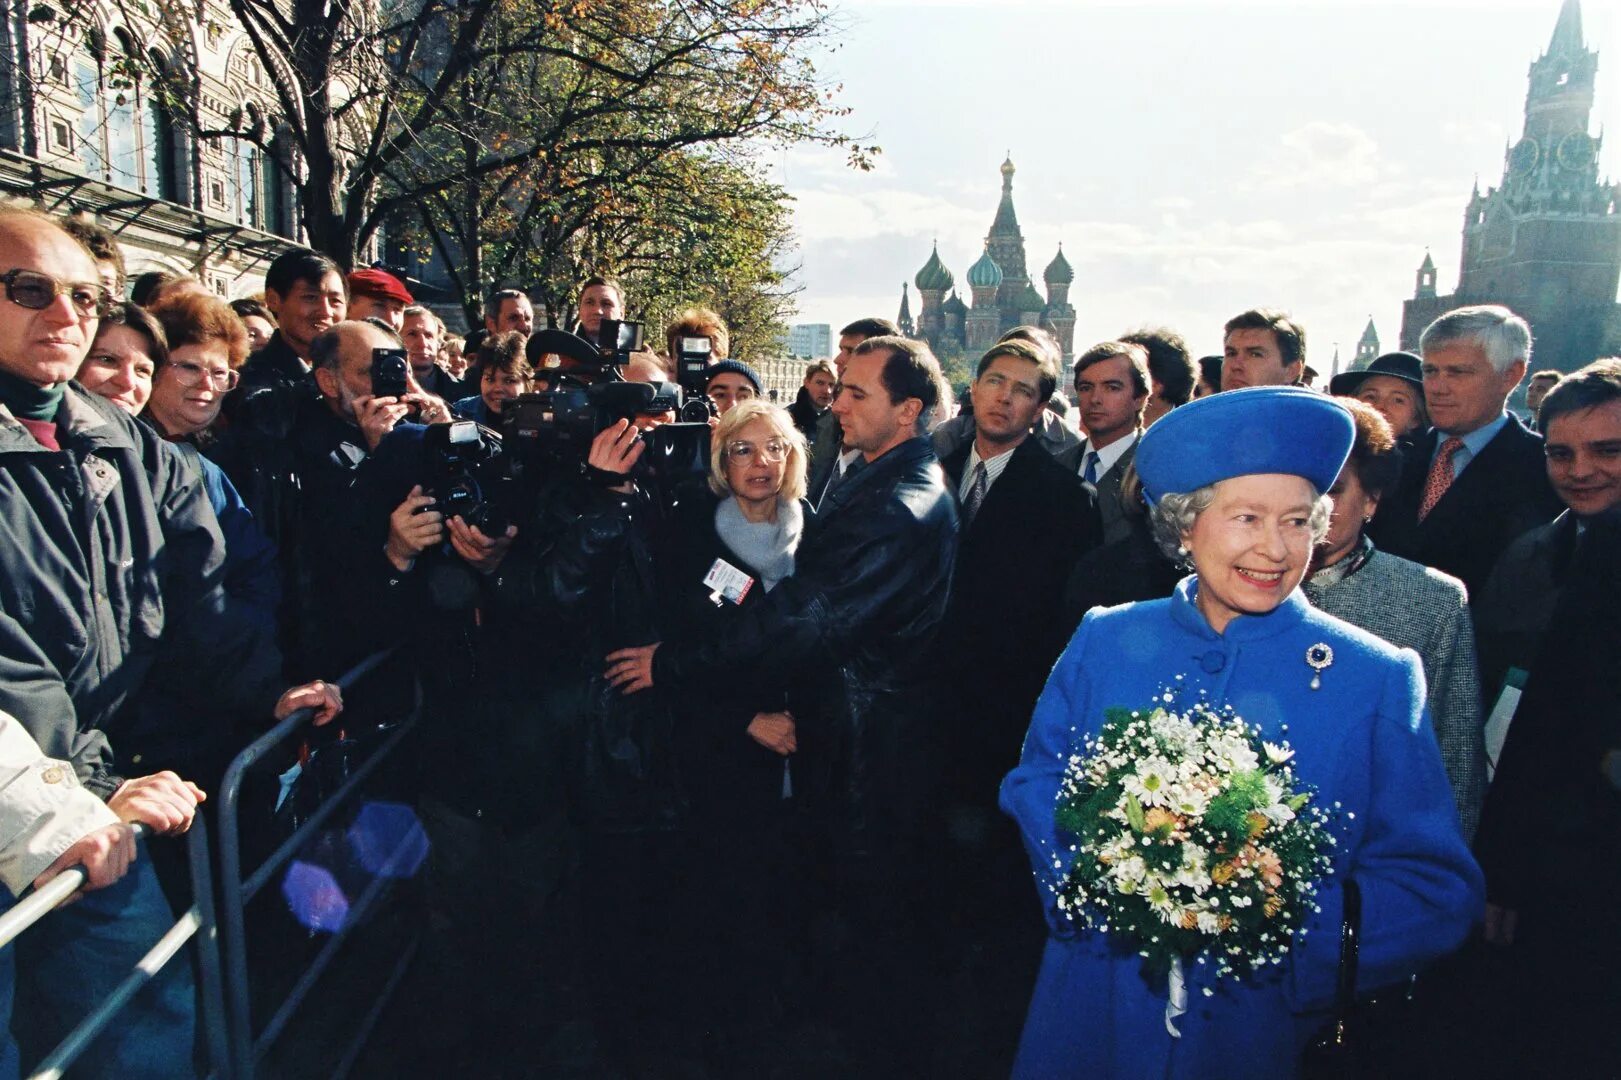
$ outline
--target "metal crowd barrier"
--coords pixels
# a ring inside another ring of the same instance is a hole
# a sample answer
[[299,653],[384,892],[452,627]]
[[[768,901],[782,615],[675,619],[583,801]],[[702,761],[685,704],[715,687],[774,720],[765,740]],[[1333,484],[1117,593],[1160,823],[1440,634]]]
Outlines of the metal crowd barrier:
[[[240,794],[245,771],[284,740],[302,730],[314,716],[310,708],[296,711],[242,751],[229,765],[217,797],[220,834],[220,909],[216,911],[208,827],[202,813],[195,816],[188,838],[188,856],[194,901],[118,986],[40,1062],[28,1080],[59,1080],[91,1043],[105,1031],[143,988],[195,937],[198,950],[199,1027],[205,1038],[210,1076],[228,1080],[252,1080],[257,1064],[284,1029],[361,917],[385,895],[393,867],[414,841],[408,837],[398,844],[348,910],[342,926],[331,936],[256,1038],[252,1032],[243,908],[392,753],[414,727],[421,697],[417,687],[417,706],[274,853],[245,880],[241,874]],[[83,886],[88,875],[76,867],[62,873],[0,916],[0,949],[6,946]],[[400,957],[333,1073],[342,1076],[352,1066],[408,968],[415,951],[415,941]],[[368,658],[336,681],[343,692],[379,668],[392,654],[384,651]],[[149,831],[136,825],[138,840]],[[223,964],[220,946],[221,930],[225,944]]]
[[[391,869],[407,844],[403,842],[389,854],[382,868],[354,901],[341,927],[333,933],[258,1034],[253,1034],[244,907],[390,756],[414,727],[420,707],[420,685],[416,688],[416,707],[319,806],[255,871],[243,878],[238,806],[245,772],[274,747],[303,728],[314,714],[300,709],[243,750],[227,768],[218,796],[220,839],[220,922],[224,944],[226,1042],[230,1057],[215,1059],[216,1074],[235,1080],[252,1080],[256,1068],[355,927],[387,891]],[[352,1065],[409,965],[415,951],[415,944],[403,951],[375,1004],[357,1028],[333,1075],[341,1075]],[[346,695],[352,686],[381,667],[393,653],[389,651],[371,655],[336,681]]]
[[[159,939],[124,980],[37,1065],[28,1080],[59,1080],[77,1059],[115,1020],[136,995],[175,957],[187,942],[196,937],[199,959],[199,1023],[208,1034],[208,1049],[212,1060],[222,1060],[226,1050],[223,1040],[215,1037],[224,1033],[224,1012],[207,825],[200,813],[194,820],[188,836],[188,854],[195,902]],[[33,926],[84,885],[88,875],[80,868],[71,868],[33,892],[0,918],[0,949],[9,945],[19,934]],[[136,824],[137,840],[146,838],[150,830]]]

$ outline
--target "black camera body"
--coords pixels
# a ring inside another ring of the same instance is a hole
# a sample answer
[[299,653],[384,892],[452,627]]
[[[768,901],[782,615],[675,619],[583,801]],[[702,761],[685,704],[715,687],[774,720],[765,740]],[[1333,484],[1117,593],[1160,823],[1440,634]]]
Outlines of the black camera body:
[[408,353],[404,348],[374,348],[372,352],[370,375],[373,396],[401,398],[408,393],[408,379],[410,368]]
[[684,336],[679,339],[676,352],[677,379],[686,399],[679,414],[680,420],[686,423],[704,423],[718,416],[718,411],[707,395],[708,382],[711,376],[712,344],[709,338]]
[[457,517],[491,537],[503,535],[516,516],[512,480],[504,458],[502,438],[499,434],[472,421],[456,421],[452,423],[429,425],[424,433],[424,454],[427,462],[422,491],[436,500],[431,508],[448,518]]
[[605,367],[621,367],[628,363],[632,353],[639,351],[643,348],[643,323],[609,319],[602,319],[596,344],[600,364]]

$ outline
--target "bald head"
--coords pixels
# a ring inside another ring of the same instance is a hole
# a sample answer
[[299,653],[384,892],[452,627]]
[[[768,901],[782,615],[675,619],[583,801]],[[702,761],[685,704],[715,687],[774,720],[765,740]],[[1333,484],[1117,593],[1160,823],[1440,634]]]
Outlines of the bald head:
[[87,353],[98,325],[94,302],[103,295],[94,260],[82,244],[45,215],[28,209],[0,209],[0,274],[23,270],[45,277],[31,281],[33,295],[55,286],[56,292],[42,308],[27,307],[11,298],[23,294],[26,282],[17,281],[0,296],[0,369],[40,387],[71,380]]
[[316,335],[311,343],[310,358],[315,370],[316,381],[328,405],[336,413],[353,422],[355,399],[372,396],[371,374],[372,354],[374,349],[397,349],[402,347],[399,338],[376,324],[363,321],[341,321]]

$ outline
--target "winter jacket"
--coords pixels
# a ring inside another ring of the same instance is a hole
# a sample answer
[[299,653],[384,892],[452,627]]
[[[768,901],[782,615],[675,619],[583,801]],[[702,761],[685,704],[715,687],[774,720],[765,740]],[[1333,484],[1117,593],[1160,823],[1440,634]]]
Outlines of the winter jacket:
[[932,780],[927,761],[935,724],[929,690],[939,676],[929,666],[930,648],[945,612],[957,547],[957,512],[928,438],[918,437],[897,446],[843,482],[824,499],[798,550],[794,576],[781,582],[753,612],[743,612],[726,634],[703,642],[666,642],[654,655],[654,684],[678,690],[712,685],[737,669],[776,674],[782,684],[809,667],[831,671],[821,720],[834,743],[833,797],[839,805],[833,825],[853,853],[868,851],[915,826]]
[[269,716],[282,687],[279,654],[267,632],[227,604],[223,590],[224,544],[201,478],[158,434],[72,383],[57,416],[60,451],[48,451],[6,410],[0,408],[0,709],[15,715],[49,757],[70,761],[86,787],[106,799],[122,782],[113,753],[121,711],[158,663],[171,689],[188,701],[254,716]]

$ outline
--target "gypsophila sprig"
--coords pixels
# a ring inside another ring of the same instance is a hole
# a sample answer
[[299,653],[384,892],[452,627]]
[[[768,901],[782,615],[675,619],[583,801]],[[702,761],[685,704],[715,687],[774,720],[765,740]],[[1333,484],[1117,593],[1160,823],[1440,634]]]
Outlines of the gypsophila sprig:
[[1146,710],[1109,709],[1102,729],[1069,758],[1059,790],[1055,824],[1075,856],[1054,890],[1058,911],[1078,925],[1124,935],[1152,971],[1168,972],[1174,960],[1204,953],[1219,976],[1245,975],[1281,962],[1312,904],[1319,883],[1330,867],[1333,842],[1327,812],[1313,805],[1311,792],[1296,782],[1289,745],[1269,742],[1237,715],[1201,703],[1181,712],[1162,706]]

